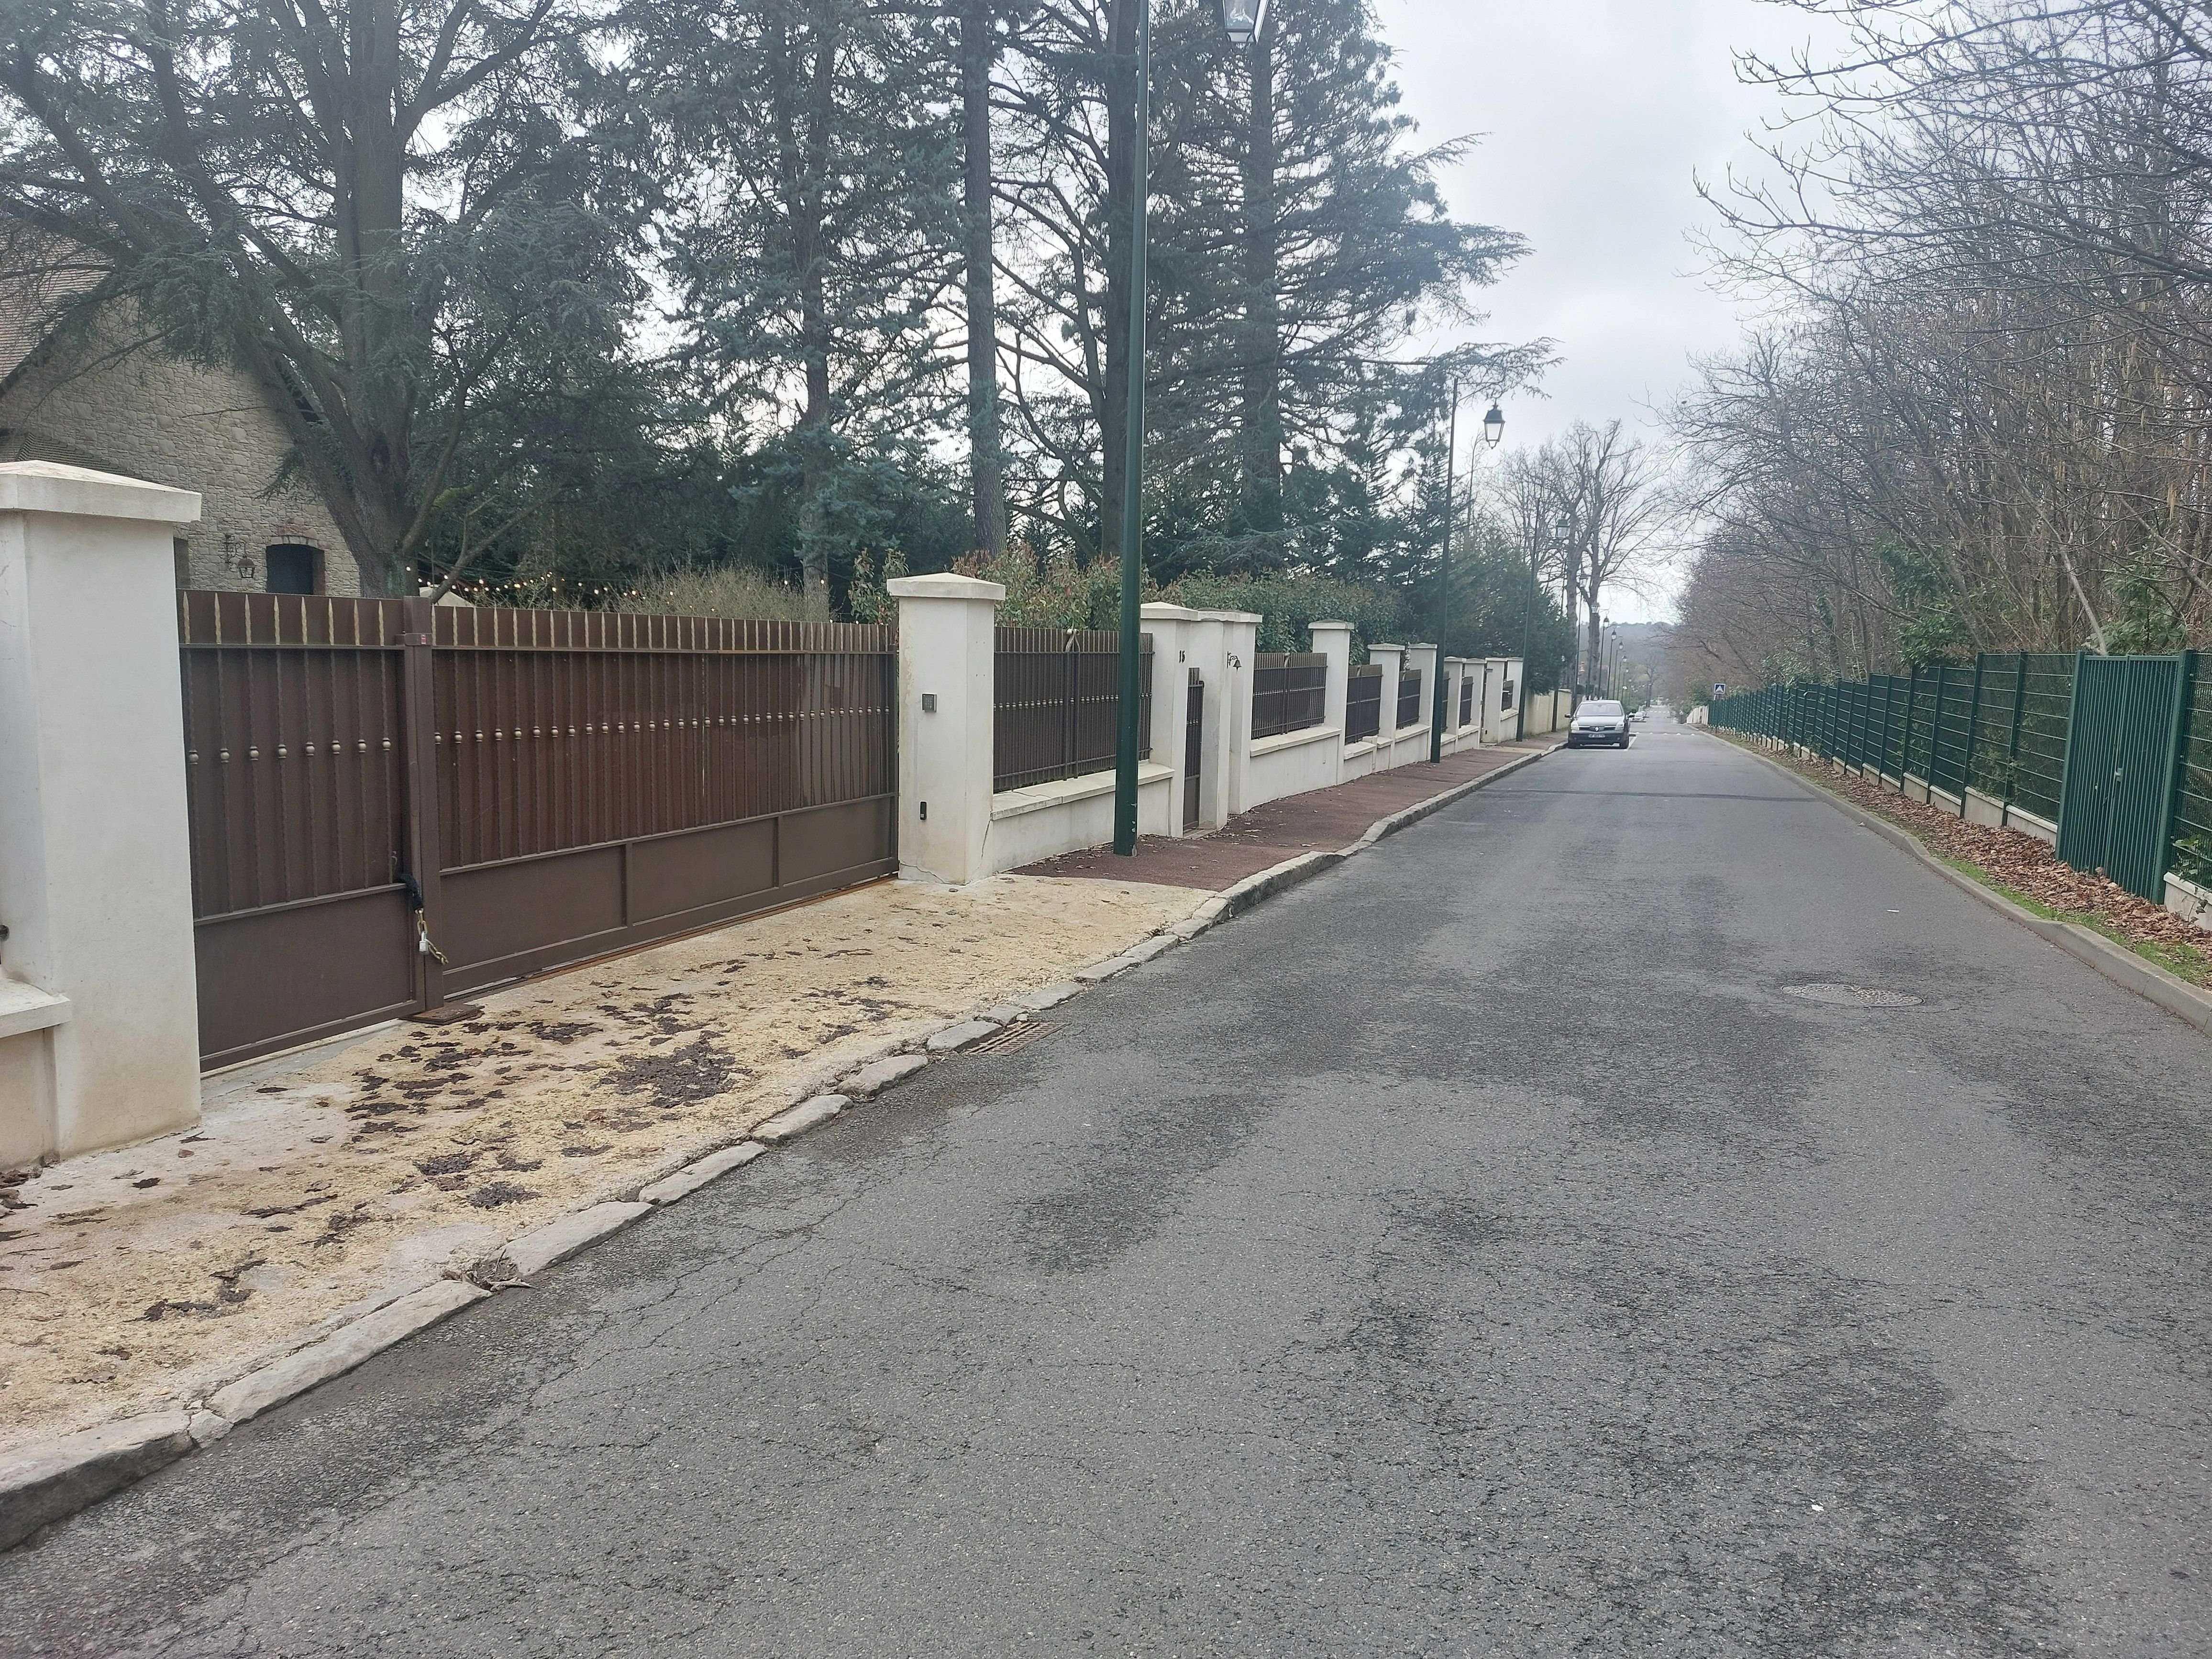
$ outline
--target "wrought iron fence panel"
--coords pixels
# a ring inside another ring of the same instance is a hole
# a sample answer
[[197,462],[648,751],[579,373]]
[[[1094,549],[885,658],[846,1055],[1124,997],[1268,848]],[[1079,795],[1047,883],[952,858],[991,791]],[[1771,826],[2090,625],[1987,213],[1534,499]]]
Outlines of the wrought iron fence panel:
[[[995,629],[994,789],[1005,791],[1109,769],[1116,763],[1118,703],[1119,635],[1115,630],[1003,627]],[[1150,757],[1152,637],[1140,636],[1139,755]]]
[[1345,738],[1347,744],[1371,739],[1379,734],[1382,680],[1381,665],[1370,664],[1354,666],[1349,671]]
[[1319,726],[1325,717],[1327,656],[1317,653],[1257,653],[1254,659],[1254,688],[1251,737],[1261,738]]
[[1403,731],[1422,723],[1423,704],[1421,692],[1423,677],[1419,670],[1408,670],[1401,672],[1399,684],[1395,725],[1397,730]]

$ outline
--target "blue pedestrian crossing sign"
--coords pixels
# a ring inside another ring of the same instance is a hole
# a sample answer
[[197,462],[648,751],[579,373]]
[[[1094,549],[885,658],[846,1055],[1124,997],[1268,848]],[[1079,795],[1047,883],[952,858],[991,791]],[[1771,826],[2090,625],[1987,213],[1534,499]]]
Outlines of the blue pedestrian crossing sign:
[[1726,696],[1727,688],[1724,682],[1716,682],[1713,685],[1713,696],[1717,698]]

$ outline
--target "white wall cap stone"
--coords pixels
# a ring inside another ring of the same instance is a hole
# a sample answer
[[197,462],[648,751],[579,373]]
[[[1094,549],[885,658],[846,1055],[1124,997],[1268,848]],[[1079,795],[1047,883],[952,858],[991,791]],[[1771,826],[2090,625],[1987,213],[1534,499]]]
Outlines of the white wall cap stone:
[[1226,610],[1201,610],[1194,613],[1200,620],[1257,624],[1264,619],[1261,614]]
[[1407,647],[1400,644],[1387,642],[1372,642],[1368,647],[1370,654],[1376,652],[1403,652]]
[[[1108,770],[994,793],[991,799],[990,817],[994,822],[1114,793],[1116,773]],[[1164,762],[1139,760],[1138,781],[1140,791],[1173,780],[1175,774]]]
[[1341,727],[1323,725],[1295,730],[1250,741],[1249,752],[1255,760],[1272,754],[1315,743],[1341,739]]
[[1326,629],[1352,632],[1354,625],[1347,622],[1328,619],[1312,622],[1309,625],[1310,631]]
[[73,1008],[70,999],[0,974],[0,1039],[64,1024],[71,1018]]
[[27,460],[0,463],[0,512],[36,512],[183,525],[198,521],[202,514],[200,494],[114,474],[54,462]]
[[948,573],[894,578],[885,584],[887,592],[896,599],[951,599],[1003,602],[1006,591],[1003,585]]
[[1140,605],[1140,617],[1146,621],[1206,620],[1210,613],[1175,604],[1152,602]]

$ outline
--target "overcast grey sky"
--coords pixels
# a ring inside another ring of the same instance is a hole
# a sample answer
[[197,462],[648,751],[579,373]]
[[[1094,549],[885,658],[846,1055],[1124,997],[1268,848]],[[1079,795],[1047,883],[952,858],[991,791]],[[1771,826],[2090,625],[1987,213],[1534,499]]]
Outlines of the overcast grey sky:
[[[1598,422],[1618,416],[1660,440],[1653,413],[1686,380],[1688,358],[1729,346],[1741,328],[1737,308],[1704,282],[1688,231],[1708,220],[1692,176],[1719,179],[1731,163],[1756,166],[1757,152],[1744,136],[1783,111],[1772,94],[1737,83],[1732,48],[1784,58],[1808,38],[1808,19],[1791,9],[1752,0],[1376,0],[1407,108],[1427,143],[1479,132],[1483,141],[1443,181],[1455,215],[1519,231],[1534,251],[1487,295],[1489,339],[1553,338],[1562,361],[1545,376],[1545,398],[1509,399],[1506,448],[1536,443],[1577,417]],[[1620,596],[1623,620],[1668,615],[1664,586],[1648,605]]]

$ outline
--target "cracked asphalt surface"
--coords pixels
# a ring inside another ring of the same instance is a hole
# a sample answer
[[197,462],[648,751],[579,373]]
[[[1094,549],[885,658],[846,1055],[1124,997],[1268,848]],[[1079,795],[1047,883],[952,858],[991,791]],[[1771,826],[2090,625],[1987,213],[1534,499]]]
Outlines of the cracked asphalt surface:
[[[8,1654],[473,1655],[1251,1654],[2179,1655],[2212,1652],[2212,1528],[2208,1528],[2208,1152],[2212,1044],[1945,884],[1788,779],[1709,738],[1662,726],[1625,751],[1562,754],[1516,774],[1260,910],[1055,1011],[1061,1028],[1012,1054],[957,1060],[87,1512],[0,1562]],[[1873,987],[1922,999],[1904,1009],[1829,1006],[1785,994],[1805,983]]]

